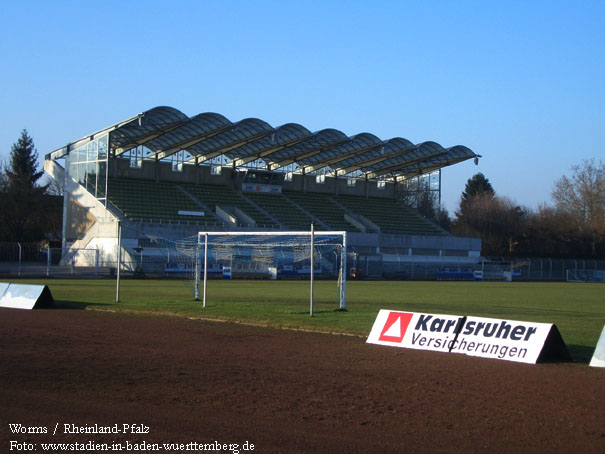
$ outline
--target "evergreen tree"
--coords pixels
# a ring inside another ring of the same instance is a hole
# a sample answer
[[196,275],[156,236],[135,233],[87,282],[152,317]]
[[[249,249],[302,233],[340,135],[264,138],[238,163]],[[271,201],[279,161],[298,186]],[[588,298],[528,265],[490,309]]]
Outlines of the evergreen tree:
[[10,159],[10,167],[7,172],[9,180],[10,187],[14,188],[33,189],[40,178],[43,174],[43,171],[37,171],[38,155],[34,145],[33,139],[29,136],[28,132],[24,128],[17,143],[12,145]]
[[496,194],[491,184],[487,178],[481,173],[477,173],[470,179],[468,179],[466,184],[465,189],[462,194],[462,200],[463,202],[467,201],[471,198],[481,195],[487,195],[488,197],[492,197]]
[[0,193],[6,192],[8,189],[9,184],[8,179],[6,168],[6,166],[4,162],[0,161]]
[[19,139],[11,148],[10,163],[6,171],[5,188],[0,197],[0,203],[3,207],[0,211],[0,239],[11,241],[34,241],[43,239],[48,210],[45,206],[44,196],[47,186],[40,186],[36,184],[43,174],[43,171],[37,171],[38,156],[33,140],[24,129]]

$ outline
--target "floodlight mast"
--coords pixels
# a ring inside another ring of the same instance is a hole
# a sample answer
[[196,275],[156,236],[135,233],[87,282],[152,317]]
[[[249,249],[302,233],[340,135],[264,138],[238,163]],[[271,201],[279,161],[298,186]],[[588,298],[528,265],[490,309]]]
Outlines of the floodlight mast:
[[[195,300],[200,301],[200,295],[205,309],[206,305],[208,262],[208,246],[209,236],[231,235],[232,236],[310,236],[312,245],[314,243],[315,236],[319,235],[324,236],[338,236],[342,237],[341,259],[341,265],[339,275],[340,280],[339,305],[340,310],[346,310],[346,286],[347,264],[347,231],[315,231],[313,224],[310,231],[243,231],[219,232],[215,231],[209,232],[198,232],[198,239],[196,247],[195,280],[195,287],[194,296]],[[311,247],[311,259],[310,274],[311,278],[310,311],[310,315],[313,316],[313,311],[314,247]],[[203,293],[200,291],[201,281],[200,263],[201,259],[199,252],[202,235],[204,239]]]

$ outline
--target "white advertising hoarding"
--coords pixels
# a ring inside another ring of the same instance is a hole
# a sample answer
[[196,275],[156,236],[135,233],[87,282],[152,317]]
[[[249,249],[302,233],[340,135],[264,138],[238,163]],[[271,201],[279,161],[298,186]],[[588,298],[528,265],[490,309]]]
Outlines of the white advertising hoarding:
[[595,367],[605,367],[605,326],[604,326],[591,360],[590,366]]
[[16,309],[31,309],[43,307],[50,307],[54,304],[54,300],[47,286],[43,285],[35,285],[8,283],[0,283],[0,307]]
[[555,325],[544,323],[515,321],[486,318],[380,310],[367,341],[374,344],[407,348],[453,353],[527,363],[535,363],[539,360],[545,360],[553,356],[562,359],[569,359],[569,354]]

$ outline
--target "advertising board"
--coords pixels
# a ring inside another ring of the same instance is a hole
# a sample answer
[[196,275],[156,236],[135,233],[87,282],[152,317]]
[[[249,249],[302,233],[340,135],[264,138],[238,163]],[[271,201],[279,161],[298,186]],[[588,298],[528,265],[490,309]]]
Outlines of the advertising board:
[[553,359],[570,360],[569,354],[561,336],[555,325],[546,323],[515,321],[487,318],[380,310],[366,342],[374,344],[451,353],[458,353],[474,356],[527,363],[534,363]]
[[50,307],[54,305],[54,300],[49,289],[46,285],[38,285],[7,283],[0,283],[0,307],[18,309],[31,309],[45,307]]
[[604,326],[597,344],[591,360],[590,362],[590,366],[595,367],[605,367],[605,326]]

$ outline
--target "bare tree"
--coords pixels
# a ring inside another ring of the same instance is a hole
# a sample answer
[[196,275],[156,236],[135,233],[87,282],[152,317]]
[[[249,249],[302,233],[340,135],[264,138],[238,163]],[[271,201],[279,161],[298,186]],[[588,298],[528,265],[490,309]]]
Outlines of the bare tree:
[[464,203],[464,209],[458,212],[453,228],[454,233],[463,236],[480,236],[482,240],[482,247],[484,255],[517,255],[516,246],[524,233],[527,217],[527,210],[521,207],[508,198],[495,196],[488,191],[468,198]]
[[575,220],[570,214],[560,211],[553,207],[543,204],[528,215],[528,220],[526,229],[517,248],[520,253],[527,256],[554,257],[559,258],[589,258],[594,256],[591,252],[591,238],[581,232]]
[[51,178],[48,184],[47,193],[48,195],[59,196],[63,196],[64,194],[64,188],[62,184],[56,180]]
[[574,219],[580,231],[585,234],[590,235],[592,239],[592,254],[596,256],[596,246],[605,236],[605,164],[601,161],[597,162],[593,159],[583,161],[580,165],[572,166],[572,177],[563,176],[555,182],[552,196],[557,210],[570,216]]

